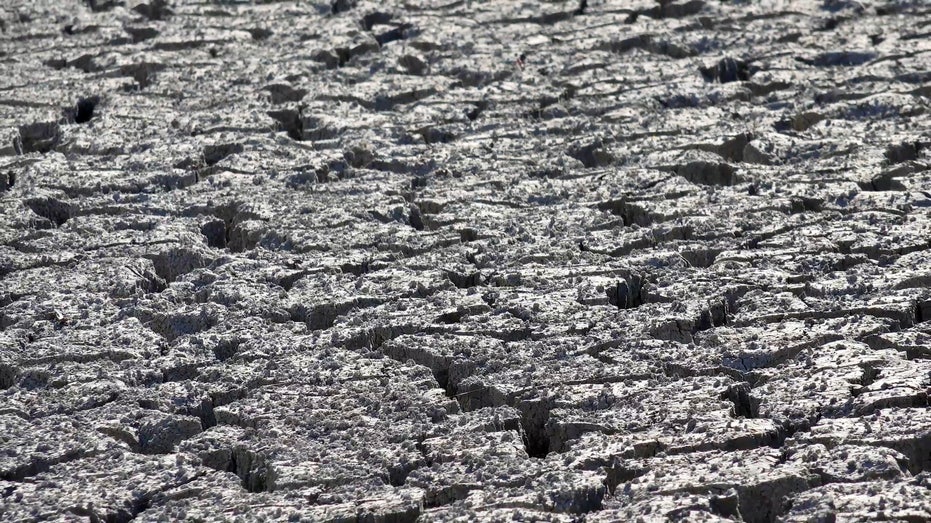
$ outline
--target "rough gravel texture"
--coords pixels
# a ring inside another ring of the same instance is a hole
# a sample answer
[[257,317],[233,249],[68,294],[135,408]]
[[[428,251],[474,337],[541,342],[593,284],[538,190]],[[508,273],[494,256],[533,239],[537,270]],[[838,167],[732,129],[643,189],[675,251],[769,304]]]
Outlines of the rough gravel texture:
[[0,13],[0,521],[320,520],[329,522],[574,521],[929,521],[931,509],[931,5],[921,0],[587,1],[369,0],[4,0]]

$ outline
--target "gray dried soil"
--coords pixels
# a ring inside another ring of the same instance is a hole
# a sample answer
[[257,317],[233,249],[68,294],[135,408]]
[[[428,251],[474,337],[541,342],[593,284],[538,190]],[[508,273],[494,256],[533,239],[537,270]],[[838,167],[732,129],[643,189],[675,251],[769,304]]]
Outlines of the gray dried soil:
[[591,0],[587,1],[7,0],[0,2],[0,521],[247,521],[408,522],[537,520],[554,521],[929,521],[931,505],[931,5],[922,0]]

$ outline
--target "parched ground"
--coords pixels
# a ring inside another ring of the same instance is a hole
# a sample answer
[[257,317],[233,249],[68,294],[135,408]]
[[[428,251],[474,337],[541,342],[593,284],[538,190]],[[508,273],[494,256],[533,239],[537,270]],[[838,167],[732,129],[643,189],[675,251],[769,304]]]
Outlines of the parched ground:
[[338,522],[473,521],[928,521],[931,514],[931,5],[922,0],[558,1],[4,0],[0,2],[0,521],[298,520]]

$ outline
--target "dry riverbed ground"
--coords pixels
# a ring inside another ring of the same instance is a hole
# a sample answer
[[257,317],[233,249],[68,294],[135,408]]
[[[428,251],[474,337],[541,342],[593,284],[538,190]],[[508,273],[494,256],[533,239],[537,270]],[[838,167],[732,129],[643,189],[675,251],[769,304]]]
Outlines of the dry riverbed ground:
[[408,1],[6,0],[0,7],[0,520],[11,521],[303,520],[308,521],[706,521],[926,521],[931,518],[931,66],[931,6],[921,0],[603,1]]

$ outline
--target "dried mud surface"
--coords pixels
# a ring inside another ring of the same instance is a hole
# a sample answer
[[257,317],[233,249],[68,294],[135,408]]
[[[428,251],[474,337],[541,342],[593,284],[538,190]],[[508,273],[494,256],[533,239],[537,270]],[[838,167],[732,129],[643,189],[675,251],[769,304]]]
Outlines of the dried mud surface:
[[918,0],[480,2],[476,0],[330,1],[5,0],[0,6],[0,517],[3,521],[256,520],[393,522],[486,521],[926,521],[931,519],[931,154],[931,6]]

